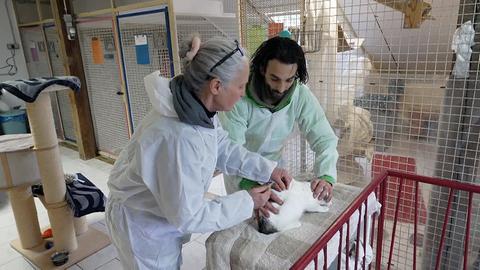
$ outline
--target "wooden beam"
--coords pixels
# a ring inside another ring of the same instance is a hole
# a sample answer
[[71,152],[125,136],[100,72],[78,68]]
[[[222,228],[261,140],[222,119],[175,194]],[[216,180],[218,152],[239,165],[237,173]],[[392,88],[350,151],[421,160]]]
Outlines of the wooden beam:
[[21,24],[18,24],[18,27],[21,28],[25,28],[34,26],[38,26],[42,24],[42,22],[40,21],[37,21],[33,22]]
[[114,11],[117,12],[122,12],[140,9],[144,8],[155,7],[161,5],[166,5],[171,1],[169,0],[154,0],[156,1],[143,2],[139,3],[131,4],[115,7],[114,6]]
[[76,18],[85,18],[98,16],[107,14],[110,15],[112,14],[113,10],[113,8],[105,8],[107,9],[102,9],[94,11],[84,12],[76,14],[75,13]]
[[374,0],[377,2],[384,5],[401,12],[404,13],[404,7],[405,3],[404,1],[406,0]]
[[43,16],[40,5],[40,1],[39,0],[35,0],[37,11],[39,18],[40,22],[41,21],[43,20]]
[[430,18],[429,14],[432,8],[432,6],[428,3],[422,1],[424,0],[374,0],[377,2],[400,12],[404,14],[404,28],[419,28],[422,22],[428,18]]
[[337,46],[337,52],[342,52],[352,50],[352,49],[350,46],[350,45],[346,39],[345,34],[340,24],[338,24],[337,27],[337,33],[338,37]]
[[[66,11],[72,14],[72,8],[69,1],[57,0],[51,0],[52,11],[59,36],[61,51],[63,56],[66,73],[68,75],[76,76],[80,79],[81,85],[81,89],[77,92],[69,91],[70,102],[72,107],[72,118],[74,123],[76,135],[76,139],[79,152],[80,158],[85,160],[96,157],[96,145],[88,95],[88,91],[85,76],[81,54],[80,45],[78,39],[78,31],[75,40],[68,40],[66,27],[62,18]],[[66,7],[63,6],[64,2]]]
[[422,0],[409,0],[409,1],[405,3],[404,12],[405,13],[404,20],[404,28],[419,28],[423,20],[423,16],[424,4]]

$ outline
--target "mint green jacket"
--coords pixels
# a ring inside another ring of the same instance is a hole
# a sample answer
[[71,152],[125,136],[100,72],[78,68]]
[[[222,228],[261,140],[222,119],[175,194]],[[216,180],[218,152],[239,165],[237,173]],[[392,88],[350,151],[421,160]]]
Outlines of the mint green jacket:
[[[282,151],[289,136],[293,132],[296,122],[315,155],[314,174],[318,177],[324,179],[330,183],[335,183],[337,175],[336,164],[338,158],[337,145],[338,139],[332,129],[317,99],[306,85],[298,83],[289,103],[278,111],[272,112],[267,108],[262,107],[248,96],[243,97],[235,106],[232,111],[219,113],[219,118],[224,129],[229,133],[229,137],[235,142],[242,145],[252,152],[256,152],[273,161],[280,161],[282,157]],[[234,176],[224,176],[227,192],[231,193],[239,190],[238,185],[242,178]]]

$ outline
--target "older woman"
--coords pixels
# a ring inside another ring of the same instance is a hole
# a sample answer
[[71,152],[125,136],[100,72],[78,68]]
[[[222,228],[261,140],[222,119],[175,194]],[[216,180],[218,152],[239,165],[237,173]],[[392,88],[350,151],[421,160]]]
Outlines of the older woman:
[[263,183],[273,181],[284,189],[292,179],[284,169],[276,168],[276,164],[231,142],[217,120],[216,111],[229,111],[244,94],[249,72],[248,60],[238,42],[219,39],[210,40],[200,45],[200,41],[197,37],[192,40],[183,74],[171,79],[163,78],[156,72],[145,77],[145,84],[153,109],[142,122],[115,164],[108,182],[110,193],[106,214],[107,225],[120,259],[125,269],[178,269],[181,264],[181,249],[192,233],[202,233],[224,229],[239,223],[252,216],[252,211],[264,206],[270,196],[270,187],[266,185],[248,191],[241,191],[212,200],[204,200],[204,193],[208,190],[215,167],[228,175],[238,175]]

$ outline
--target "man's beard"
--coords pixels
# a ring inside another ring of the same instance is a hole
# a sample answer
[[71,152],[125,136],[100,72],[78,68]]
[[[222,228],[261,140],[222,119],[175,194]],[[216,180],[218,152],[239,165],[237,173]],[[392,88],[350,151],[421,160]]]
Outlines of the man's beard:
[[265,103],[272,105],[277,105],[282,99],[286,94],[288,91],[288,90],[281,93],[280,92],[276,90],[271,88],[266,82],[265,84],[265,93],[262,93],[262,98]]

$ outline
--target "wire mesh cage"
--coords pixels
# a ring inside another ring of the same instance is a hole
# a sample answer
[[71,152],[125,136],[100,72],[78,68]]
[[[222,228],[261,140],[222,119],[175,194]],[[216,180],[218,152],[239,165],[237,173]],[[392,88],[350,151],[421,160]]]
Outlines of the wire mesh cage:
[[[48,77],[52,75],[64,75],[63,69],[61,61],[57,61],[58,58],[52,57],[54,53],[51,52],[49,44],[57,40],[56,31],[50,26],[38,26],[34,27],[24,27],[20,28],[21,37],[24,49],[24,53],[27,65],[27,70],[30,78],[43,77]],[[60,113],[60,106],[55,92],[50,94],[53,112],[56,131],[59,138],[64,139],[64,134],[62,120]],[[58,40],[56,45],[58,46]]]
[[105,9],[111,8],[111,4],[112,4],[110,0],[72,0],[72,6],[75,13],[78,14],[92,12],[100,10]]
[[[479,186],[442,179],[393,170],[387,170],[376,174],[376,178],[368,184],[343,213],[328,229],[294,264],[290,269],[477,269],[480,261],[478,254],[478,203],[480,190]],[[431,199],[440,188],[446,191],[446,205],[437,209],[436,213],[442,221],[438,225],[438,233],[430,237],[426,236],[431,228],[429,221],[432,217],[432,213],[425,210],[436,206]],[[371,196],[375,197],[381,205],[381,211],[371,214],[369,210],[375,202]],[[464,214],[460,220],[454,217],[459,206],[463,208]],[[457,234],[457,241],[451,241],[451,234]],[[455,226],[459,223],[466,223],[459,226]]]
[[[50,94],[52,107],[57,135],[61,139],[68,139],[71,141],[75,141],[76,136],[73,124],[71,106],[67,91],[51,92]],[[63,57],[60,51],[60,44],[58,38],[58,33],[55,25],[53,24],[43,25],[44,28],[46,45],[46,49],[48,53],[49,61],[51,69],[51,74],[54,76],[65,76],[65,71]]]
[[[120,42],[125,80],[127,86],[127,90],[130,114],[133,130],[137,127],[139,123],[151,108],[151,106],[144,88],[143,78],[154,71],[159,70],[162,76],[167,77],[173,76],[173,67],[170,47],[169,32],[167,28],[167,8],[160,8],[150,10],[145,12],[141,11],[118,16],[118,30],[120,38]],[[148,50],[140,52],[139,46],[146,46],[142,48]]]
[[78,24],[82,57],[87,84],[89,91],[89,101],[92,112],[97,149],[106,153],[117,156],[121,150],[127,143],[129,139],[128,123],[122,87],[122,82],[120,70],[121,67],[116,48],[112,16],[106,16],[104,17],[94,17],[82,18]]
[[212,17],[188,15],[177,15],[176,18],[178,42],[181,44],[188,42],[191,35],[195,33],[199,34],[202,40],[207,40],[214,37],[222,37],[227,38],[233,40],[238,38],[238,25],[236,17],[232,16],[224,17]]
[[49,19],[53,19],[51,4],[49,0],[39,0],[38,2],[39,10],[43,21],[44,20]]
[[40,20],[38,11],[38,7],[36,1],[14,0],[16,1],[12,1],[12,3],[16,12],[16,16],[19,24],[31,23]]
[[[318,99],[339,139],[338,182],[364,186],[380,169],[392,169],[467,182],[478,183],[479,115],[479,58],[480,5],[478,1],[460,0],[391,1],[377,0],[304,0],[239,0],[240,29],[242,44],[252,53],[265,39],[279,34],[283,30],[288,30],[293,38],[303,47],[307,59],[309,78],[308,86]],[[446,208],[448,192],[439,188],[423,188],[424,206],[425,238],[429,239],[421,250],[424,265],[429,269],[429,260],[434,254],[443,219],[437,210]],[[444,261],[446,269],[459,269],[449,263],[462,258],[456,248],[464,237],[455,228],[465,228],[464,194],[456,194],[446,240],[449,262]],[[301,134],[296,132],[284,147],[284,161],[294,173],[309,171],[309,164],[315,158]],[[400,254],[394,269],[410,269],[411,265],[399,263],[407,258]],[[472,243],[472,252],[478,252],[479,247]],[[474,226],[473,235],[478,234],[478,228]]]
[[49,62],[48,55],[46,49],[45,39],[41,26],[36,26],[32,27],[24,27],[20,28],[20,34],[23,45],[24,53],[27,66],[27,70],[31,78],[46,76],[50,76],[51,72],[48,62]]
[[[478,205],[480,197],[478,191],[473,192],[473,188],[459,188],[455,185],[450,186],[450,180],[442,183],[433,178],[424,178],[429,182],[424,182],[421,177],[412,177],[397,173],[387,177],[383,191],[385,195],[385,200],[383,208],[385,213],[382,231],[384,241],[380,244],[375,242],[375,247],[383,251],[381,256],[376,256],[374,262],[379,262],[382,268],[389,265],[391,269],[476,269],[480,266],[479,246],[478,241],[480,234]],[[374,235],[378,237],[378,232]]]
[[[454,62],[451,48],[459,14],[450,12],[459,9],[459,1],[430,1],[421,5],[422,15],[414,26],[407,24],[410,14],[406,8],[391,4],[398,1],[306,1],[286,0],[272,1],[240,1],[240,17],[242,42],[252,53],[261,42],[283,30],[289,30],[306,52],[310,78],[308,85],[320,102],[340,138],[339,148],[341,156],[339,166],[362,174],[353,173],[349,178],[363,175],[369,177],[369,168],[358,169],[360,156],[354,153],[363,148],[363,156],[370,160],[374,151],[418,157],[420,163],[416,172],[427,175],[433,175],[435,170],[436,145],[442,112],[448,104],[444,104],[450,74]],[[373,138],[368,139],[369,132]]]

